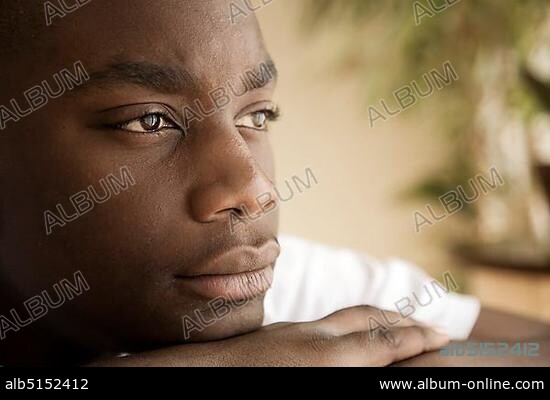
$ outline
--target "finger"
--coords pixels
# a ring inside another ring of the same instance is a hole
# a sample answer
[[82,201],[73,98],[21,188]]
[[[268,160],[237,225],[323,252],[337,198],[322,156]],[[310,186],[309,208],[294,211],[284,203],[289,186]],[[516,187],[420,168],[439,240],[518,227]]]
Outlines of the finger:
[[363,357],[361,365],[374,366],[386,366],[399,361],[427,352],[439,349],[442,346],[448,344],[449,340],[448,336],[444,331],[421,326],[411,326],[407,327],[398,327],[377,331],[374,335],[372,331],[368,332],[356,332],[345,336],[345,339],[350,341],[356,348],[362,350],[356,355]]
[[409,326],[418,325],[418,323],[411,319],[403,319],[400,314],[384,310],[369,306],[356,306],[337,311],[329,315],[318,321],[315,321],[316,328],[327,334],[338,336],[346,335],[354,332],[374,330],[381,327],[385,329],[394,326]]
[[276,322],[278,323],[273,323],[262,327],[261,330],[267,331],[271,330],[284,328],[289,326],[292,325],[296,325],[296,323],[290,322]]

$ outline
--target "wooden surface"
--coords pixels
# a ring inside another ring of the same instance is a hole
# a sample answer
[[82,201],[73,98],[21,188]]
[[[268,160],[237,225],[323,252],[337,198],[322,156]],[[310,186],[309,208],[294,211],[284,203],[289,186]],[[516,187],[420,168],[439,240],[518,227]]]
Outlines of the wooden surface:
[[536,273],[531,272],[501,269],[492,266],[472,265],[467,269],[468,292],[479,298],[484,306],[510,312],[544,321],[550,323],[550,274]]

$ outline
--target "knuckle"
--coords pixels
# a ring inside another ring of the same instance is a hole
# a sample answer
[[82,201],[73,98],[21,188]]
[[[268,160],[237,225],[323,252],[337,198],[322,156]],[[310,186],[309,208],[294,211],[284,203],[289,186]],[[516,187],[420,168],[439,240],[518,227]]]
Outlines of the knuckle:
[[343,314],[354,313],[359,312],[370,313],[376,310],[378,310],[374,307],[369,305],[359,305],[355,306],[351,306],[337,311],[333,314]]
[[410,341],[417,343],[421,343],[425,341],[427,338],[427,332],[424,328],[417,326],[406,327],[406,332]]
[[395,330],[391,329],[387,329],[382,331],[378,334],[378,338],[382,345],[390,349],[395,349],[399,348],[402,342],[402,336],[398,334]]
[[369,331],[359,331],[346,336],[347,337],[342,337],[342,342],[346,343],[349,351],[355,353],[359,352],[362,353],[367,353],[373,351],[373,342],[377,338],[371,334],[373,333]]
[[369,305],[360,305],[362,306],[353,307],[364,312],[368,313],[379,310],[377,308]]
[[306,339],[306,346],[315,366],[333,366],[338,364],[338,359],[342,353],[335,336],[317,332],[309,335]]
[[311,332],[306,338],[306,342],[308,346],[314,353],[318,354],[322,354],[327,351],[328,347],[333,341],[333,336],[322,333],[318,331]]
[[368,347],[370,343],[375,337],[371,331],[363,331],[355,333],[355,337],[358,345],[359,345],[363,348],[367,348]]

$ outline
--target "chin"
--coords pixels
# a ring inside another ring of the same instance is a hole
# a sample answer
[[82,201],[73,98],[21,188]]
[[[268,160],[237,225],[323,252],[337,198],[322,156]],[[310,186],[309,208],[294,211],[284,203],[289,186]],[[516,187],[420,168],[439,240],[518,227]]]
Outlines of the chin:
[[263,317],[263,297],[251,300],[239,307],[236,305],[230,308],[224,309],[220,312],[213,313],[210,309],[200,314],[196,314],[193,318],[187,317],[182,318],[181,331],[181,336],[184,342],[201,342],[224,339],[248,333],[257,330],[262,327]]

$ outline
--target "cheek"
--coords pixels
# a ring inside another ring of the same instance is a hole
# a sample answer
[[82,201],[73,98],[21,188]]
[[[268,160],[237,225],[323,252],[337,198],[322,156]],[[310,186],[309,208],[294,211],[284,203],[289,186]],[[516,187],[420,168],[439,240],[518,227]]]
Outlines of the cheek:
[[111,260],[124,264],[138,264],[147,263],[162,256],[162,249],[169,248],[168,238],[173,234],[173,227],[180,220],[183,207],[178,201],[171,189],[174,185],[147,174],[141,174],[134,168],[135,185],[113,196],[105,203],[95,205],[93,210],[89,214],[74,222],[75,235],[90,239],[83,247],[90,250],[95,249],[96,256],[106,253],[111,254]]
[[[155,258],[162,258],[162,250],[168,247],[158,243],[166,240],[166,236],[172,234],[174,222],[180,220],[173,215],[179,210],[174,195],[171,191],[174,185],[166,181],[160,168],[150,169],[134,161],[125,160],[127,174],[123,175],[120,168],[113,165],[96,165],[96,170],[90,172],[91,168],[73,168],[72,179],[57,184],[60,188],[54,192],[62,194],[58,198],[48,199],[47,209],[59,215],[56,209],[56,204],[60,204],[72,221],[65,221],[63,226],[51,224],[51,234],[46,236],[44,224],[41,224],[42,241],[48,252],[47,259],[58,265],[65,265],[69,268],[79,265],[84,269],[105,271],[109,270],[113,276],[123,276],[126,272],[121,266],[149,265]],[[75,192],[83,194],[73,202],[69,199]],[[82,212],[75,211],[78,206]]]
[[263,134],[258,137],[247,140],[247,144],[254,158],[263,171],[272,182],[276,181],[275,180],[275,169],[273,153],[272,147],[269,138],[268,134]]

